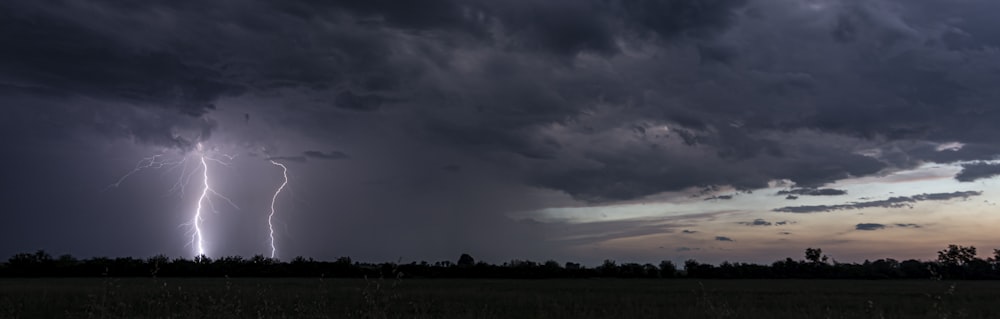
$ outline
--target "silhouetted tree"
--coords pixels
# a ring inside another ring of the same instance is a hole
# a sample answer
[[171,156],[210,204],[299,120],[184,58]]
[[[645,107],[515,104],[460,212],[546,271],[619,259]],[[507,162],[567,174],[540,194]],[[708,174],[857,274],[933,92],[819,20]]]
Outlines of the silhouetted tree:
[[995,277],[991,265],[988,261],[978,258],[974,258],[966,263],[962,268],[964,272],[961,274],[963,278],[972,279],[985,279]]
[[911,259],[902,262],[899,264],[899,268],[901,275],[905,278],[915,279],[930,278],[932,275],[930,269],[931,265],[927,263],[916,260]]
[[597,269],[601,275],[608,277],[614,277],[618,275],[619,269],[615,260],[607,259]]
[[43,250],[39,250],[34,253],[21,253],[13,255],[8,261],[8,266],[14,274],[22,276],[42,276],[49,275],[54,265],[53,259],[48,253]]
[[881,279],[898,278],[901,274],[899,270],[899,262],[893,259],[890,258],[886,259],[880,259],[873,262],[868,265],[866,277],[873,279]]
[[546,277],[559,277],[562,272],[563,274],[563,269],[557,261],[553,260],[547,260],[541,267],[545,278]]
[[1000,270],[997,266],[1000,265],[1000,249],[994,249],[993,252],[993,256],[987,259],[993,265],[996,270]]
[[659,269],[659,273],[660,277],[665,278],[673,278],[677,276],[677,268],[675,264],[671,261],[667,260],[660,261]]
[[981,272],[985,267],[989,267],[985,261],[977,258],[976,248],[972,246],[967,247],[958,245],[950,244],[946,250],[938,251],[938,262],[940,266],[941,275],[951,278],[976,278],[980,276],[979,272]]
[[708,264],[703,264],[693,259],[685,260],[684,269],[687,277],[698,278],[716,278],[715,266]]
[[938,251],[938,262],[944,265],[955,266],[961,266],[975,259],[977,254],[974,246],[967,247],[951,244],[944,250]]
[[475,259],[471,256],[469,254],[463,253],[459,258],[456,264],[460,267],[470,267],[475,265]]
[[258,255],[248,259],[239,256],[219,257],[215,260],[200,256],[190,259],[179,258],[171,260],[161,255],[145,259],[126,257],[113,258],[97,257],[81,260],[65,254],[55,258],[44,251],[17,254],[0,264],[0,276],[8,277],[73,276],[103,276],[126,277],[148,276],[223,277],[315,277],[319,276],[361,278],[387,277],[402,274],[408,277],[443,278],[577,278],[600,277],[641,278],[668,278],[682,276],[693,278],[866,278],[870,279],[913,278],[930,278],[938,275],[961,279],[1000,279],[1000,249],[993,250],[993,256],[987,259],[977,258],[975,248],[952,245],[938,253],[938,259],[934,261],[908,260],[901,262],[888,258],[860,263],[829,263],[819,248],[806,248],[806,260],[795,260],[788,258],[766,265],[724,262],[717,266],[697,262],[693,259],[685,261],[682,274],[672,262],[664,260],[657,266],[647,263],[618,263],[610,258],[597,267],[591,268],[568,261],[563,268],[554,260],[538,263],[527,260],[515,260],[499,265],[477,262],[465,253],[461,256],[458,263],[442,261],[431,264],[425,261],[406,264],[388,263],[359,263],[346,256],[330,262],[297,256],[288,263]]
[[805,251],[805,259],[810,262],[814,264],[822,263],[826,263],[828,259],[828,256],[822,254],[822,249],[818,248],[807,248]]

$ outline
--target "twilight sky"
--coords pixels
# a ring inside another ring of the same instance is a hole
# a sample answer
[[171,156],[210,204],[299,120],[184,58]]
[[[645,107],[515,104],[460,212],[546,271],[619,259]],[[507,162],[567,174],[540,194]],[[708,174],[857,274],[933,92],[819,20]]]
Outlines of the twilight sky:
[[274,234],[278,258],[347,256],[366,261],[454,260],[463,252],[490,263],[518,259],[594,262],[609,258],[625,261],[685,260],[770,262],[817,246],[841,262],[883,257],[928,259],[950,243],[998,249],[1000,174],[1000,27],[994,19],[1000,3],[993,0],[437,0],[415,1],[364,0],[146,1],[0,1],[0,175],[3,222],[0,226],[0,256],[39,249],[82,256],[194,256],[192,218],[203,190],[201,157],[206,158],[211,188],[233,202],[209,193],[200,226],[208,256],[270,254],[267,219],[273,194],[283,180],[278,162],[288,166],[289,185],[275,203]]

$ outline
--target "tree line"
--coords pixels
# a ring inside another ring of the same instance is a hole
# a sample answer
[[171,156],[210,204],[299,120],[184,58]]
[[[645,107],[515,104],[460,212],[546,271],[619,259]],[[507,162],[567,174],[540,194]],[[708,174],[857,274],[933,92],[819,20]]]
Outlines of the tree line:
[[0,265],[0,277],[252,277],[433,278],[704,278],[732,279],[809,278],[844,279],[919,279],[936,278],[959,279],[1000,279],[1000,250],[994,249],[992,258],[978,258],[975,246],[949,245],[946,249],[939,251],[937,259],[932,261],[911,260],[899,261],[889,258],[853,263],[831,262],[820,248],[806,248],[803,260],[788,258],[770,264],[736,263],[724,262],[718,265],[703,263],[690,259],[679,266],[668,260],[656,264],[618,263],[613,260],[606,260],[599,266],[589,267],[573,262],[514,260],[500,264],[477,262],[471,255],[463,254],[455,261],[395,263],[358,263],[347,256],[331,261],[319,261],[299,256],[287,262],[258,255],[248,258],[233,256],[214,259],[202,255],[193,259],[177,258],[173,259],[160,255],[144,259],[128,257],[78,259],[70,255],[54,257],[44,251],[16,254]]

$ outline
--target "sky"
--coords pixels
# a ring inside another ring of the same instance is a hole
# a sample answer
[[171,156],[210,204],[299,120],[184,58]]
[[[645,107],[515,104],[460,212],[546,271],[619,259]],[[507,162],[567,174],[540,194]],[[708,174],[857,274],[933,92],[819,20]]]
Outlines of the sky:
[[[998,207],[1000,156],[1000,28],[994,18],[1000,3],[992,0],[428,0],[424,1],[342,0],[171,1],[45,0],[0,2],[0,184],[0,256],[38,250],[78,256],[191,256],[270,255],[286,260],[299,256],[330,260],[344,255],[363,261],[455,260],[462,252],[492,264],[518,259],[598,263],[605,259],[642,262],[697,260],[767,263],[787,257],[800,258],[806,247],[818,247],[837,261],[854,262],[885,257],[931,259],[948,244],[975,245],[984,256],[1000,243]],[[285,178],[277,163],[287,166],[288,185],[275,195]]]

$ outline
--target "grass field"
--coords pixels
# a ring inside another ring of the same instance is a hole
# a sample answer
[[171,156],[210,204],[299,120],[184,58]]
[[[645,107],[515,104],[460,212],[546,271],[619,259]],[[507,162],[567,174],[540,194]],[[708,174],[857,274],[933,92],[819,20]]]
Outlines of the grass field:
[[552,280],[433,280],[411,279],[396,280],[328,279],[164,279],[148,278],[104,279],[0,279],[0,318],[1000,318],[1000,281],[863,281],[829,280],[626,280],[602,279]]

